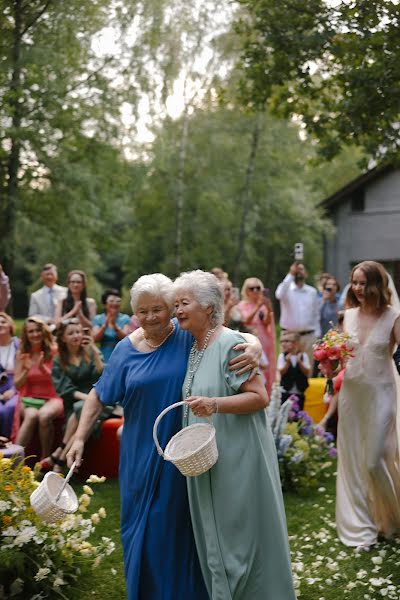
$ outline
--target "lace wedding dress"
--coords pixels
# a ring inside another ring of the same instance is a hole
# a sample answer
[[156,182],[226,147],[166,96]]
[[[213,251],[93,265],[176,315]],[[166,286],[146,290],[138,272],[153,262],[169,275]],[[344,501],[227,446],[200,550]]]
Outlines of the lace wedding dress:
[[354,338],[355,356],[348,362],[339,398],[338,461],[336,515],[337,528],[340,541],[349,546],[368,546],[376,543],[379,532],[387,537],[400,529],[400,476],[398,438],[396,426],[397,398],[396,377],[392,355],[391,332],[399,311],[389,306],[377,320],[364,342],[360,343],[359,308],[348,309],[345,314],[345,330]]

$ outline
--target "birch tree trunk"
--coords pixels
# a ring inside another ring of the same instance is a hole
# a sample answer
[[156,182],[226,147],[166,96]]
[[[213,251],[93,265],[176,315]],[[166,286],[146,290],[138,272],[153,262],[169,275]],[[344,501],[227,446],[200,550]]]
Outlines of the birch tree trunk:
[[251,202],[252,198],[252,193],[251,189],[252,185],[256,158],[260,140],[262,115],[258,113],[255,118],[250,150],[246,171],[245,180],[239,202],[240,224],[237,249],[234,265],[233,279],[236,285],[239,279],[240,265],[244,252],[244,247],[246,242],[248,217],[251,212],[252,208]]

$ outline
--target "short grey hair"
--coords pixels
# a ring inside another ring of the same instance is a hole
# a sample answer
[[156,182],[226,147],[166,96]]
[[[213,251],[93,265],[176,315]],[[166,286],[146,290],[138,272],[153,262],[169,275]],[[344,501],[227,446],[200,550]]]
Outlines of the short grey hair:
[[173,306],[174,294],[173,283],[171,279],[160,273],[153,273],[155,274],[144,275],[139,278],[133,285],[130,291],[131,304],[133,312],[135,312],[139,298],[144,294],[150,295],[163,300],[172,311]]
[[188,291],[203,308],[207,308],[211,306],[213,310],[210,317],[211,322],[213,326],[221,325],[224,321],[224,291],[223,282],[219,281],[216,276],[211,273],[200,270],[194,270],[194,271],[182,273],[175,281],[173,285],[175,293],[181,290]]

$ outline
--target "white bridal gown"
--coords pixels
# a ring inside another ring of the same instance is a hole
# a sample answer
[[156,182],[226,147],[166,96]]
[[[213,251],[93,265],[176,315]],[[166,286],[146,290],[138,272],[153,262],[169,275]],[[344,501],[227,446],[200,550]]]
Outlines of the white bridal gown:
[[345,331],[352,336],[355,348],[354,357],[349,359],[339,396],[338,457],[336,520],[339,538],[345,545],[352,546],[370,545],[376,543],[378,532],[387,537],[400,530],[400,476],[398,439],[396,425],[397,399],[396,378],[392,354],[391,331],[400,311],[388,306],[377,321],[362,345],[360,341],[359,328],[359,308],[353,308],[345,311]]

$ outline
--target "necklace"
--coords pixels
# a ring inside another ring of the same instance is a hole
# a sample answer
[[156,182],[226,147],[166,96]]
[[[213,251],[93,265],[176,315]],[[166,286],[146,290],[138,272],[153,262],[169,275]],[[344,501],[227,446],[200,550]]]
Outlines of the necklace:
[[[191,390],[195,374],[198,369],[212,334],[216,331],[217,327],[215,327],[208,331],[205,338],[203,346],[201,350],[198,349],[197,342],[195,341],[192,346],[189,356],[188,365],[188,377],[187,382],[185,388],[185,400],[191,395]],[[186,404],[184,411],[184,419],[186,419],[188,414],[188,404]]]
[[160,347],[173,333],[175,330],[175,325],[171,320],[170,324],[172,327],[171,329],[164,338],[159,344],[155,345],[148,341],[148,340],[144,334],[143,332],[143,338],[147,345],[151,348],[156,349]]

